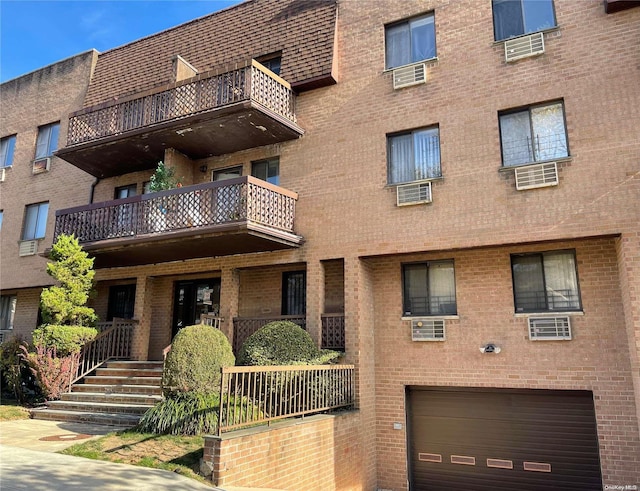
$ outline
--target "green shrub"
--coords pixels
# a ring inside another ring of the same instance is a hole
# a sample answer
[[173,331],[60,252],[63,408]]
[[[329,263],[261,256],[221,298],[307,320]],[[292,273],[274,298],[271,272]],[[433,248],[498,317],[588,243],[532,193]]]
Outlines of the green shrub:
[[328,350],[319,350],[308,333],[295,323],[288,321],[275,321],[266,325],[247,338],[240,351],[238,358],[238,365],[264,366],[300,364],[304,365],[325,364],[339,357],[340,353]]
[[15,398],[20,404],[30,403],[34,403],[42,398],[37,381],[31,372],[28,364],[23,355],[21,346],[25,343],[20,336],[12,336],[0,345],[0,386],[3,397]]
[[201,324],[183,328],[178,332],[173,341],[171,349],[165,361],[162,381],[165,395],[175,392],[186,392],[211,393],[219,391],[221,376],[221,367],[235,365],[235,359],[231,345],[223,332],[210,326]]
[[137,432],[160,434],[187,435],[214,434],[217,430],[219,399],[219,394],[210,393],[206,394],[193,392],[186,393],[175,393],[158,403],[144,414],[136,428]]
[[98,332],[95,328],[78,326],[56,325],[45,325],[33,331],[33,341],[35,345],[40,345],[46,348],[55,348],[56,355],[62,357],[67,356],[73,353],[78,353],[84,344],[96,337]]

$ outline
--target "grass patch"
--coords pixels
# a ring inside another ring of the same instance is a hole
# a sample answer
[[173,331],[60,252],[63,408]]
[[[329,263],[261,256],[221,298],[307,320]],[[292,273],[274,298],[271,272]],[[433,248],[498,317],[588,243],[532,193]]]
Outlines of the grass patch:
[[79,456],[96,460],[101,460],[172,471],[210,485],[212,484],[198,473],[200,459],[202,458],[204,441],[203,436],[192,436],[158,435],[146,433],[136,433],[129,431],[115,433],[111,433],[101,438],[74,445],[60,452],[67,455]]
[[25,408],[19,405],[14,400],[13,402],[3,401],[0,407],[0,421],[9,421],[14,420],[29,419],[29,411]]

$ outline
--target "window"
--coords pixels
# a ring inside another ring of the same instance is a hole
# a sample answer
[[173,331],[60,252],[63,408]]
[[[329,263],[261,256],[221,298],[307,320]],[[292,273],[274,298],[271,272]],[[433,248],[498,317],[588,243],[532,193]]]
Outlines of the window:
[[130,184],[132,185],[117,187],[115,188],[114,199],[122,199],[134,196],[136,196],[137,192],[137,184]]
[[0,230],[2,229],[3,215],[3,210],[0,210]]
[[454,264],[452,260],[405,264],[402,267],[403,279],[403,311],[405,316],[438,315],[452,315],[457,313],[455,290]]
[[212,171],[212,181],[220,181],[234,178],[242,176],[242,166],[238,166],[236,167],[219,170]]
[[574,251],[555,251],[532,254],[511,255],[515,306],[516,312],[573,311],[581,309],[580,297],[577,277],[575,255]]
[[274,56],[269,58],[263,59],[257,59],[258,62],[271,71],[277,75],[279,75],[281,70],[281,56]]
[[555,27],[556,23],[553,2],[552,0],[493,0],[493,11],[495,40],[498,41]]
[[59,123],[53,123],[48,125],[42,126],[39,128],[36,145],[36,152],[35,159],[45,158],[53,154],[54,151],[57,150],[59,127]]
[[279,185],[279,158],[274,158],[272,159],[257,161],[252,163],[252,176],[256,177],[272,184]]
[[436,57],[435,31],[434,18],[433,13],[423,16],[386,26],[385,31],[386,69],[390,69],[429,59]]
[[17,296],[13,295],[2,295],[0,298],[0,330],[8,330],[13,329],[14,319],[16,307],[17,300]]
[[563,106],[561,102],[543,105],[533,106],[523,110],[513,111],[500,114],[499,118],[503,166],[511,166],[566,157],[569,155]]
[[281,315],[306,315],[306,271],[294,271],[292,272],[283,272],[282,300],[282,311]]
[[12,166],[13,162],[13,157],[16,139],[16,135],[12,135],[0,139],[0,167],[8,167]]
[[48,202],[47,202],[37,204],[27,205],[25,209],[25,215],[22,240],[31,240],[40,239],[45,237],[47,216],[48,212]]
[[439,129],[436,127],[388,136],[388,184],[395,184],[433,178],[441,177],[439,137]]
[[136,284],[130,284],[128,285],[122,285],[110,286],[109,291],[108,304],[107,321],[112,321],[114,317],[119,318],[124,318],[129,319],[133,318],[134,313]]

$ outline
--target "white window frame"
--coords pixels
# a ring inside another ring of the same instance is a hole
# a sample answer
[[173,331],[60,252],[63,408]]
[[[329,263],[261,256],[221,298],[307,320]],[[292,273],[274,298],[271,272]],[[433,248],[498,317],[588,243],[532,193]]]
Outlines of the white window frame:
[[[442,178],[439,126],[431,126],[413,130],[391,134],[387,135],[387,183],[392,186],[407,183]],[[432,135],[427,137],[432,139],[435,144],[430,151],[430,156],[435,157],[434,162],[427,158],[425,162],[420,163],[416,157],[419,141],[416,136],[423,133]],[[400,141],[409,136],[412,138],[412,146],[406,157],[412,161],[405,162],[406,171],[402,172],[399,168],[400,164],[397,160],[400,152],[398,145]],[[412,171],[414,175],[408,175]],[[407,175],[402,176],[403,173]]]
[[[435,59],[437,55],[437,51],[435,25],[435,16],[433,11],[425,14],[389,24],[385,25],[385,69],[389,70],[431,59]],[[427,41],[427,45],[422,47],[433,53],[427,52],[422,56],[415,52],[416,48],[413,34],[417,29],[416,25],[425,21],[433,26],[433,32],[432,39]],[[402,40],[406,43],[405,47],[408,51],[408,57],[404,60],[392,60],[393,56],[391,53],[392,45],[391,39],[392,31],[402,29],[407,28],[407,39]],[[433,46],[429,46],[429,41]]]
[[12,167],[13,161],[16,139],[16,134],[4,137],[0,139],[0,168]]
[[[49,202],[42,202],[40,203],[30,204],[25,206],[25,212],[21,240],[24,241],[36,240],[44,238],[46,234],[46,225],[48,214],[48,210]],[[35,221],[33,228],[29,222],[30,218],[29,214],[30,210],[36,210]],[[27,230],[28,225],[31,230]],[[39,230],[41,230],[41,234],[38,234]]]
[[35,160],[45,158],[50,156],[57,150],[60,126],[60,122],[55,122],[39,127],[36,145]]

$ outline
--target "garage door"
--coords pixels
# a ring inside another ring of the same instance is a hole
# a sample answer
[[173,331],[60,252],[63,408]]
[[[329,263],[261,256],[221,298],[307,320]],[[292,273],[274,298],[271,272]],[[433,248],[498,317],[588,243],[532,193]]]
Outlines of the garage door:
[[408,412],[409,458],[411,491],[441,490],[508,491],[602,490],[594,406],[591,392],[579,391],[453,389],[410,387],[407,394]]

